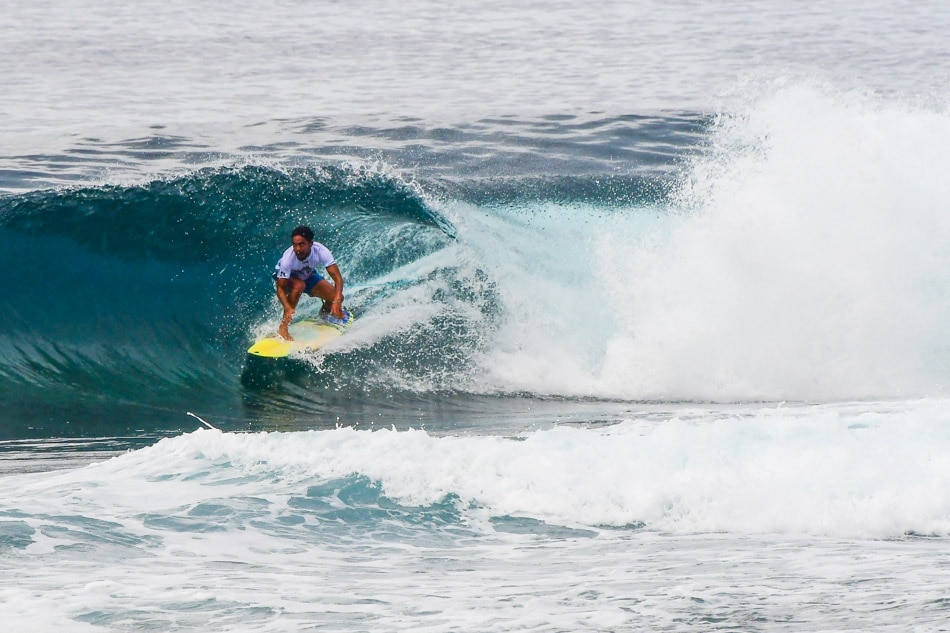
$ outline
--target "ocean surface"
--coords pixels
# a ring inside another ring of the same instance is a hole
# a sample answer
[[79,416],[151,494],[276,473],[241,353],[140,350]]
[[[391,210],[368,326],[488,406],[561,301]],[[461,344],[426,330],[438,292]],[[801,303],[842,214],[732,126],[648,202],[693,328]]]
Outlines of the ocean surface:
[[[392,2],[39,0],[0,7],[0,629],[19,632],[585,631],[950,631],[950,38],[950,5],[934,1],[734,2]],[[347,335],[323,352],[275,362],[246,357],[249,344],[276,329],[280,313],[269,272],[301,222],[334,252],[345,278],[346,305],[358,316]]]

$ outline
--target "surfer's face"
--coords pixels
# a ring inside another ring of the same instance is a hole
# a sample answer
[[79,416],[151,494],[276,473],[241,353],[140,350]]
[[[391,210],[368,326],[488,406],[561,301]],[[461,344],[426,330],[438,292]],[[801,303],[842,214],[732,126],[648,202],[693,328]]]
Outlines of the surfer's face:
[[306,259],[310,254],[312,246],[312,241],[308,241],[303,236],[295,235],[292,239],[292,246],[296,257],[300,260]]

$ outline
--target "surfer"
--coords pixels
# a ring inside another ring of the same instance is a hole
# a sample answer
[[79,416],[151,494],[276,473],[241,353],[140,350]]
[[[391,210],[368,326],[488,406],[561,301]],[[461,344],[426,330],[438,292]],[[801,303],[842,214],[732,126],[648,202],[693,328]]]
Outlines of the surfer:
[[[324,300],[321,312],[343,322],[345,315],[342,304],[344,280],[331,252],[322,244],[315,242],[312,230],[306,226],[299,226],[291,232],[291,247],[286,250],[276,265],[273,277],[276,281],[276,291],[277,297],[283,307],[283,317],[277,333],[286,340],[294,340],[287,329],[302,293]],[[324,268],[332,281],[332,283],[316,272],[319,267]]]

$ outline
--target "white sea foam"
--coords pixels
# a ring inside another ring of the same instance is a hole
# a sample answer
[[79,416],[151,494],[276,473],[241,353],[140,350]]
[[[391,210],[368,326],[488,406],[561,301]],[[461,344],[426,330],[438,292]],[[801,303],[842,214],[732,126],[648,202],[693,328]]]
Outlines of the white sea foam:
[[490,218],[463,234],[495,269],[511,318],[485,362],[487,387],[545,393],[633,398],[786,399],[842,399],[941,395],[950,383],[950,232],[950,183],[944,168],[950,161],[950,113],[796,84],[759,98],[712,129],[709,152],[684,171],[684,187],[667,210],[631,209],[604,215],[586,207],[568,206],[530,209],[528,222]]
[[[950,530],[950,430],[947,401],[928,401],[785,407],[632,411],[626,423],[598,429],[559,428],[508,438],[493,436],[434,436],[422,431],[359,431],[349,428],[321,432],[237,434],[200,430],[78,470],[5,476],[0,491],[0,612],[10,630],[92,631],[152,627],[204,630],[293,631],[303,624],[361,631],[369,620],[381,628],[511,630],[685,630],[713,619],[784,631],[789,620],[814,628],[937,626],[946,583],[944,538],[904,540],[905,531],[945,536]],[[375,482],[385,497],[379,500],[362,480]],[[441,507],[447,499],[457,509],[440,518]],[[898,536],[896,541],[862,540]]]
[[621,526],[644,524],[647,529],[679,533],[707,532],[808,534],[874,538],[900,536],[906,532],[945,534],[950,532],[950,424],[946,400],[899,403],[669,411],[661,423],[655,416],[631,414],[629,422],[597,430],[564,428],[529,433],[517,440],[495,436],[437,437],[422,431],[362,431],[346,428],[326,432],[241,434],[199,431],[75,472],[25,476],[2,495],[4,502],[32,513],[52,512],[58,506],[78,512],[102,511],[101,519],[123,522],[143,512],[171,513],[221,497],[277,499],[306,485],[358,475],[380,483],[384,494],[406,506],[427,506],[457,497],[462,508],[474,508],[477,516],[525,516],[560,525]]

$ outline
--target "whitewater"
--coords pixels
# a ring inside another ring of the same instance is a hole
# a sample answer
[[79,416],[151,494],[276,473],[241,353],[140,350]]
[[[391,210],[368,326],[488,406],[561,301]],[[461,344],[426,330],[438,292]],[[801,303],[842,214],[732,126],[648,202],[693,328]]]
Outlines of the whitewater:
[[[0,619],[9,631],[907,631],[950,629],[950,250],[950,90],[946,70],[950,11],[939,3],[840,2],[813,7],[764,2],[516,3],[351,2],[41,2],[3,4],[0,32],[0,357]],[[280,315],[269,272],[297,224],[308,223],[339,260],[355,323],[326,353],[264,363],[244,353],[256,337],[273,332]]]

